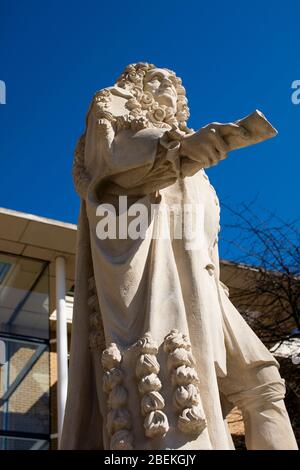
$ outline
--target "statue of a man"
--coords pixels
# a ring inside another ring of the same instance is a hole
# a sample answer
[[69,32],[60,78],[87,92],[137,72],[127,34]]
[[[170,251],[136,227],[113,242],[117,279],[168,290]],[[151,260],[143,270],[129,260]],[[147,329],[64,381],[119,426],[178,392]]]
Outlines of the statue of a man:
[[[74,178],[76,189],[82,199],[78,230],[78,245],[68,398],[61,447],[67,449],[232,449],[233,445],[224,416],[236,405],[243,411],[247,449],[296,449],[296,443],[283,400],[285,392],[284,382],[278,372],[278,363],[245,322],[230,301],[225,287],[219,280],[218,236],[220,212],[218,198],[204,171],[226,157],[229,151],[264,140],[277,133],[260,112],[256,112],[244,119],[230,124],[213,123],[195,132],[187,127],[189,112],[182,82],[172,71],[144,63],[128,65],[114,86],[95,93],[88,113],[86,129],[77,146],[74,162]],[[190,217],[186,217],[186,207],[196,218],[196,240],[190,235],[194,233]],[[137,208],[148,215],[136,224]],[[116,224],[112,230],[103,230],[113,220]],[[128,230],[131,221],[136,231]],[[144,225],[138,234],[137,225]]]

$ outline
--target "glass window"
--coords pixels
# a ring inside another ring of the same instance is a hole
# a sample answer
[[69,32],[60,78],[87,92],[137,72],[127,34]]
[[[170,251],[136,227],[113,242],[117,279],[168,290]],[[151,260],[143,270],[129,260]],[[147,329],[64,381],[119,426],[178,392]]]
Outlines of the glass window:
[[[0,284],[0,332],[4,332],[8,334],[25,335],[37,338],[43,338],[48,339],[49,335],[49,307],[48,264],[49,263],[28,258],[3,254],[0,254],[0,268],[2,265],[2,272]],[[5,264],[10,269],[4,269]]]
[[43,449],[48,447],[49,430],[50,402],[49,398],[50,384],[49,357],[49,279],[47,263],[41,261],[14,255],[0,254],[0,449]]
[[0,284],[2,283],[11,267],[11,265],[10,263],[0,262]]
[[38,433],[49,434],[49,354],[48,345],[44,343],[38,343],[1,338],[5,345],[5,364],[1,366],[0,381],[0,430],[17,431]]
[[3,450],[49,450],[49,441],[45,440],[38,439],[9,437],[5,437],[0,435],[0,449]]

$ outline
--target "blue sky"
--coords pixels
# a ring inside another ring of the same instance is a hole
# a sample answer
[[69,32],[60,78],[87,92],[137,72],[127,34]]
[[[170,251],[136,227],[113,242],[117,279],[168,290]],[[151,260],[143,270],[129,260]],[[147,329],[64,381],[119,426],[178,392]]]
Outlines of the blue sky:
[[128,62],[146,61],[173,69],[183,80],[188,95],[191,114],[189,125],[196,129],[212,121],[228,122],[243,117],[257,108],[263,111],[280,133],[276,138],[258,145],[231,153],[228,159],[208,172],[221,200],[234,206],[241,201],[248,202],[257,197],[256,207],[258,211],[265,208],[288,220],[297,219],[299,215],[300,133],[300,105],[293,105],[291,99],[291,83],[300,78],[299,24],[300,18],[300,2],[250,1],[217,1],[212,2],[167,0],[102,2],[90,0],[80,1],[1,1],[0,34],[1,62],[0,79],[5,81],[7,89],[7,105],[0,105],[0,149],[1,167],[0,206],[65,221],[76,223],[79,201],[74,191],[71,176],[72,156],[75,143],[83,129],[86,110],[95,91],[112,84]]

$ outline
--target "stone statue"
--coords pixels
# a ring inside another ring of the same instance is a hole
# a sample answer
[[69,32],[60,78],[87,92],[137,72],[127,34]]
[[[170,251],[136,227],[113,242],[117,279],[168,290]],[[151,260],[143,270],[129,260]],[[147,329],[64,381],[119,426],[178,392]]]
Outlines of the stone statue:
[[[228,291],[219,278],[218,238],[219,226],[219,201],[203,170],[227,157],[229,151],[264,140],[276,134],[275,130],[260,112],[256,111],[245,119],[228,124],[212,123],[196,132],[186,126],[189,113],[184,86],[174,72],[145,63],[128,65],[114,86],[95,93],[87,115],[86,130],[79,140],[75,153],[73,174],[76,189],[81,198],[81,208],[79,220],[74,307],[68,396],[61,445],[63,449],[234,449],[225,419],[227,413],[236,405],[243,411],[247,449],[297,449],[296,443],[283,400],[285,393],[284,383],[278,372],[278,363],[245,322],[228,298]],[[181,217],[187,206],[197,220],[195,241],[189,217]],[[132,237],[124,230],[124,219],[136,229]],[[148,215],[136,223],[137,208]],[[108,234],[104,228],[113,220],[116,225]],[[169,209],[180,208],[169,216],[161,207]],[[120,207],[120,200],[125,198],[127,207]],[[137,225],[144,225],[138,234]]]

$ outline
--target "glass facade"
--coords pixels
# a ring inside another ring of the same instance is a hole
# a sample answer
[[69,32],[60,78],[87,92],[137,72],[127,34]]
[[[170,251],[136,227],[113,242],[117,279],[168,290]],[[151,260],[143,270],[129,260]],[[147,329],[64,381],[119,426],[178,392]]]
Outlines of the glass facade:
[[17,437],[0,437],[0,449],[11,450],[49,450],[49,441],[42,439],[36,439],[24,437]]
[[50,401],[49,397],[50,383],[49,356],[49,280],[48,263],[34,259],[0,253],[0,449],[4,450],[31,449],[48,449],[50,425]]

